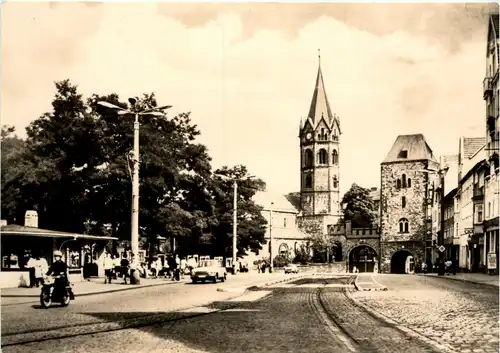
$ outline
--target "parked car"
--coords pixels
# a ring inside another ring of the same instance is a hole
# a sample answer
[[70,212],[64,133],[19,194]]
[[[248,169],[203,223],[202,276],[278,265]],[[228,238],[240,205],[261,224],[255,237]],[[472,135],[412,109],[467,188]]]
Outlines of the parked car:
[[227,277],[227,272],[225,267],[217,260],[201,260],[199,266],[199,267],[193,269],[191,273],[191,278],[193,283],[201,282],[205,282],[209,280],[215,283],[219,280],[223,283]]
[[285,274],[292,273],[298,274],[296,273],[300,272],[298,271],[298,267],[294,264],[290,264],[286,266],[285,265],[284,270]]

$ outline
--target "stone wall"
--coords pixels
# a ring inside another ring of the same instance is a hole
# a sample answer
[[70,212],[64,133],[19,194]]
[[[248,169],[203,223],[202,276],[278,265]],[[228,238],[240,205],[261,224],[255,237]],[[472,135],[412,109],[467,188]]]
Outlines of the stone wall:
[[402,250],[407,251],[413,256],[415,265],[418,267],[422,262],[424,258],[424,243],[420,242],[381,242],[380,272],[385,273],[391,273],[391,259],[395,253]]
[[[426,230],[430,226],[427,222],[430,215],[426,215],[427,182],[429,175],[421,171],[428,168],[426,160],[385,164],[381,164],[381,233],[380,238],[381,272],[390,272],[390,262],[395,252],[401,250],[408,250],[414,257],[416,265],[422,261]],[[402,178],[403,173],[407,179],[411,179],[411,187],[397,188],[397,180]],[[401,218],[407,218],[409,225],[408,232],[400,232],[399,223]],[[406,207],[402,206],[404,196]]]

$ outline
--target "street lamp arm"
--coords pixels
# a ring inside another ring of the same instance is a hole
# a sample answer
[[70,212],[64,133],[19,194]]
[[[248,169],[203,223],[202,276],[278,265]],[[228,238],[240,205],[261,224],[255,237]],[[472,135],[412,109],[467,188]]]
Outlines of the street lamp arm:
[[115,109],[128,112],[127,110],[111,103],[104,101],[98,101],[97,104],[108,108]]

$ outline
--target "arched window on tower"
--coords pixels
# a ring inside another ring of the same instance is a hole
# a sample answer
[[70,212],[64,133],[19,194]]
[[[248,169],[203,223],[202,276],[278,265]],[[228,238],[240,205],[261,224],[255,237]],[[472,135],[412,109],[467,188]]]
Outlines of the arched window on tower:
[[332,164],[336,165],[337,164],[339,163],[339,159],[337,150],[334,149],[332,155]]
[[305,154],[305,167],[312,167],[313,163],[313,153],[310,149],[306,149]]
[[333,183],[333,188],[336,188],[334,189],[338,188],[338,179],[336,175],[334,175],[332,179]]
[[406,188],[406,175],[404,174],[402,174],[402,187],[405,188]]
[[307,175],[305,179],[305,187],[308,188],[312,188],[312,177],[311,175]]
[[409,224],[408,219],[404,218],[401,218],[399,221],[399,232],[402,233],[408,233],[409,231]]
[[397,189],[400,189],[401,187],[401,180],[399,179],[397,179],[396,186]]
[[402,196],[402,208],[405,208],[406,206],[406,197],[404,196]]
[[325,149],[320,149],[320,151],[318,153],[318,163],[321,164],[328,164],[328,155]]
[[407,187],[410,188],[411,186],[411,180],[409,177],[407,180]]

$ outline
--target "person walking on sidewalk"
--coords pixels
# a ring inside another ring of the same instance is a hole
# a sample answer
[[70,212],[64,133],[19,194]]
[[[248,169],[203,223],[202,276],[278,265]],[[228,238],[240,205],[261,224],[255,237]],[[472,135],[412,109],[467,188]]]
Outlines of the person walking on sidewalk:
[[118,279],[118,275],[121,273],[121,269],[119,256],[116,255],[116,253],[113,257],[113,262],[114,272],[113,277],[116,281]]
[[126,255],[124,254],[123,258],[121,260],[120,264],[121,268],[121,272],[124,282],[124,284],[127,284],[127,277],[129,277],[129,272],[128,274],[129,268],[129,262]]
[[36,268],[38,265],[38,261],[32,256],[30,256],[26,266],[29,270],[29,277],[30,279],[29,288],[33,288],[36,285],[38,288],[38,285],[35,274]]
[[113,259],[111,258],[109,253],[105,253],[104,261],[105,279],[104,283],[107,284],[105,283],[111,284],[111,283],[113,276],[113,270],[114,266],[113,263]]

